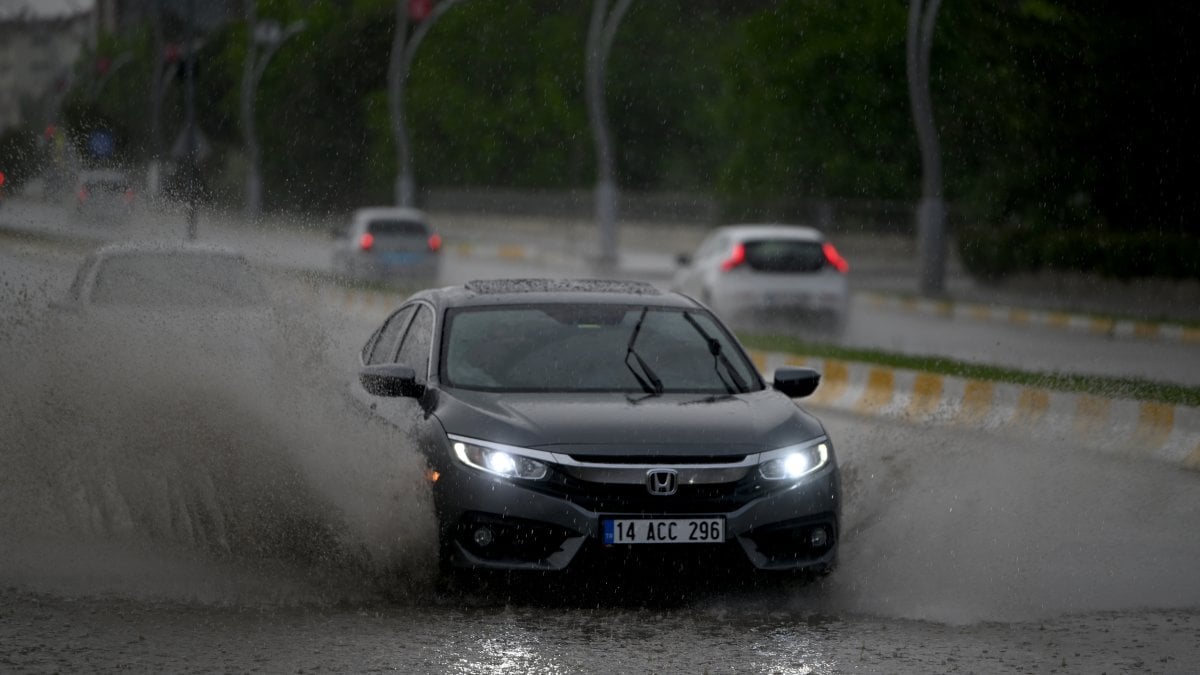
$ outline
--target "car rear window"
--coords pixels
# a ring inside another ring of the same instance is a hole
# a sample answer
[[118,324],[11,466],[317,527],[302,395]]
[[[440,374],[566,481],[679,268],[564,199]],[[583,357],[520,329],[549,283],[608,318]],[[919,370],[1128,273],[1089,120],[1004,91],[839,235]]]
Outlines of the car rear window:
[[821,242],[789,239],[748,240],[744,244],[746,262],[752,270],[764,272],[815,272],[823,268],[827,263]]
[[379,219],[368,222],[367,231],[378,237],[428,237],[428,229],[424,223],[418,221],[394,219]]

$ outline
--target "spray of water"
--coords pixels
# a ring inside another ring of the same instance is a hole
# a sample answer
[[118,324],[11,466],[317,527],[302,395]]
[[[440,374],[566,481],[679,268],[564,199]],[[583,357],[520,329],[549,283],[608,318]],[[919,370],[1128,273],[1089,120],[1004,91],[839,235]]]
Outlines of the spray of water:
[[180,348],[180,343],[140,321],[115,330],[64,329],[64,322],[36,313],[41,302],[14,303],[10,299],[0,366],[4,384],[0,393],[0,540],[0,580],[58,592],[107,592],[227,602],[315,601],[412,593],[427,586],[433,569],[434,523],[421,463],[402,434],[359,415],[344,397],[345,375],[329,365],[322,326],[316,317],[277,312],[266,350],[246,350],[244,331],[206,324],[210,349]]

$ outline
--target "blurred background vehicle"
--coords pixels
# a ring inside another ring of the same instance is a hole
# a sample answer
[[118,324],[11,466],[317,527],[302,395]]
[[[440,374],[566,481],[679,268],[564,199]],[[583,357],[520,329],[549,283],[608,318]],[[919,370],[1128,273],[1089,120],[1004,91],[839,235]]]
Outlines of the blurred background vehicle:
[[91,222],[113,223],[126,221],[133,211],[136,194],[132,182],[125,172],[114,170],[85,170],[80,173],[76,182],[75,193],[76,213],[82,218]]
[[849,303],[847,276],[849,265],[822,233],[811,227],[784,225],[733,225],[719,228],[703,240],[693,255],[680,255],[677,261],[681,266],[673,281],[672,288],[697,298],[733,326],[740,328],[780,327],[840,333],[845,326]]
[[355,210],[348,228],[339,234],[333,256],[334,273],[356,281],[398,281],[435,282],[439,276],[441,239],[429,225],[426,215],[418,209],[390,207],[376,207]]
[[79,267],[65,298],[52,304],[59,324],[54,333],[78,336],[83,350],[98,349],[97,358],[103,358],[105,350],[117,346],[142,350],[146,355],[192,360],[205,357],[267,364],[279,339],[276,319],[270,298],[256,269],[239,253],[208,245],[146,244],[124,243],[103,246],[87,256]]

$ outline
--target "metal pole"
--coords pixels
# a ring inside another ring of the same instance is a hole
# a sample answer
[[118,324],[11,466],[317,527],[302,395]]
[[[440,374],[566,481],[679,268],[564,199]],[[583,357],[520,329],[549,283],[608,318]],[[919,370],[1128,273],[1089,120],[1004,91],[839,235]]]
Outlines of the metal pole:
[[943,293],[946,262],[945,209],[943,194],[943,174],[940,147],[933,115],[929,80],[930,58],[933,31],[941,0],[911,0],[908,24],[907,65],[910,99],[922,160],[922,197],[916,213],[919,274],[919,291],[925,295],[937,295]]
[[260,154],[256,136],[254,111],[256,82],[254,76],[257,65],[258,51],[256,36],[256,0],[246,0],[246,10],[247,50],[244,63],[241,96],[241,112],[244,141],[246,145],[248,165],[246,181],[246,195],[245,214],[247,221],[254,222],[258,219],[261,209],[261,193]]
[[415,204],[415,194],[416,190],[410,139],[408,135],[404,105],[406,96],[407,82],[417,50],[435,23],[453,6],[464,0],[442,0],[414,31],[404,48],[397,85],[396,99],[399,107],[397,146],[399,172],[396,187],[398,205],[409,206]]
[[147,178],[147,192],[151,198],[158,198],[160,184],[160,165],[162,154],[161,112],[162,102],[162,92],[166,86],[162,79],[164,43],[162,20],[161,0],[152,0],[153,46],[153,64],[151,70],[150,105],[151,128],[150,149],[151,158]]
[[396,0],[396,22],[388,73],[389,108],[397,165],[397,174],[394,189],[395,203],[399,206],[411,206],[414,201],[414,188],[410,167],[407,174],[405,168],[409,160],[409,151],[403,101],[404,88],[407,77],[404,67],[404,57],[408,28],[408,0]]
[[618,266],[618,235],[616,225],[618,202],[618,190],[615,178],[615,155],[607,118],[604,83],[607,61],[618,25],[631,4],[631,0],[619,0],[610,15],[607,0],[594,0],[587,38],[586,53],[587,71],[585,81],[589,120],[592,128],[597,160],[597,179],[594,196],[594,216],[599,232],[599,253],[596,266],[602,271],[611,272]]
[[185,189],[187,201],[187,220],[186,239],[195,240],[197,236],[199,178],[196,157],[195,62],[194,46],[195,30],[195,0],[187,0],[187,22],[185,34],[186,52],[185,78],[186,144],[184,163],[184,172],[186,183]]

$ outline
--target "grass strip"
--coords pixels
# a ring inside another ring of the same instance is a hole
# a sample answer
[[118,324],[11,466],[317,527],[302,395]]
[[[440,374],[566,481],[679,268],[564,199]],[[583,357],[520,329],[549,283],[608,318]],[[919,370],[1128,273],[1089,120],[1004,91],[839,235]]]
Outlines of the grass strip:
[[1103,397],[1141,400],[1196,407],[1200,407],[1200,387],[1180,385],[1137,378],[1032,371],[968,362],[938,356],[916,356],[871,349],[841,347],[833,344],[807,342],[786,336],[772,335],[738,335],[743,344],[752,349],[783,352],[811,357],[870,363],[893,368],[927,372],[955,377],[1000,382],[1066,392],[1085,393]]
[[[1200,328],[1200,319],[1181,318],[1160,314],[1156,316],[1140,316],[1125,314],[1074,310],[1065,308],[1041,307],[1021,307],[1005,302],[993,302],[982,299],[959,299],[943,298],[942,300],[958,305],[980,305],[998,308],[1066,314],[1116,322],[1126,321],[1136,323],[1155,324],[1160,326],[1180,326],[1186,328]],[[915,302],[928,299],[915,293],[906,292],[876,291],[865,291],[878,296],[894,298],[904,302]]]

